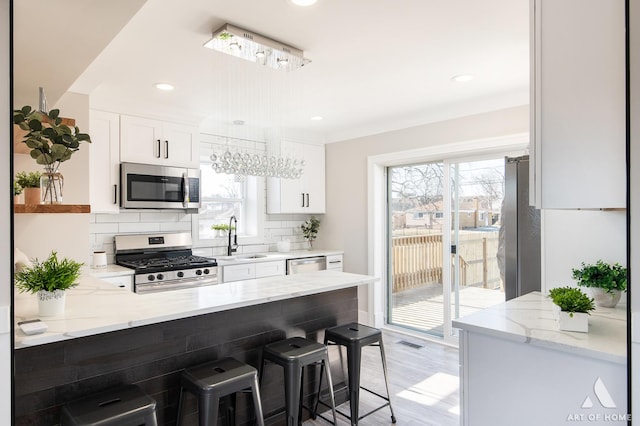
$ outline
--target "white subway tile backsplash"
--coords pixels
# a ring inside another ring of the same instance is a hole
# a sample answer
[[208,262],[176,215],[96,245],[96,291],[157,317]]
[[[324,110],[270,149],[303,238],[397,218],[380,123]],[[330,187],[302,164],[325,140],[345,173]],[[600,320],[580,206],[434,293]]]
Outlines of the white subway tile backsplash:
[[191,222],[173,222],[171,223],[167,222],[164,223],[160,223],[160,231],[165,232],[187,232],[191,231]]
[[145,212],[140,214],[140,222],[147,222],[151,223],[156,222],[176,222],[180,221],[183,217],[187,216],[190,223],[190,215],[182,213],[176,212]]
[[127,213],[111,214],[98,214],[92,215],[95,219],[95,223],[110,223],[133,222],[140,222],[140,213],[126,212]]
[[120,223],[118,229],[118,233],[135,233],[156,232],[160,232],[160,224],[155,222],[149,223],[137,222],[139,223]]
[[89,229],[91,234],[116,234],[118,231],[118,224],[112,223],[105,223],[97,224],[99,223],[89,224]]

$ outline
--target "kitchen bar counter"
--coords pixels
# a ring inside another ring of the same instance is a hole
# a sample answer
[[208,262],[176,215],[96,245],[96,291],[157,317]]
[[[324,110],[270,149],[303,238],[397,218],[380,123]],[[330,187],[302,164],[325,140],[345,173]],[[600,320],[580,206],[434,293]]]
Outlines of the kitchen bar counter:
[[[67,291],[65,312],[62,316],[41,318],[50,327],[46,333],[32,336],[24,335],[16,326],[15,347],[19,348],[88,336],[216,312],[223,311],[352,287],[371,284],[375,279],[369,276],[327,270],[302,274],[264,278],[196,288],[140,295],[113,286],[87,274],[83,275],[79,286]],[[17,293],[15,300],[15,322],[38,318],[37,301],[34,295]]]
[[538,292],[533,292],[507,302],[491,307],[454,321],[454,327],[513,341],[566,352],[622,364],[626,364],[626,309],[620,306],[613,308],[598,308],[589,316],[589,332],[585,333],[561,331],[557,329],[554,318],[554,306],[551,300]]
[[589,318],[589,333],[559,331],[555,326],[553,302],[538,292],[534,292],[475,313],[454,321],[454,326],[460,329],[461,415],[463,426],[558,425],[574,422],[587,423],[591,425],[626,425],[626,311],[624,307],[595,309]]

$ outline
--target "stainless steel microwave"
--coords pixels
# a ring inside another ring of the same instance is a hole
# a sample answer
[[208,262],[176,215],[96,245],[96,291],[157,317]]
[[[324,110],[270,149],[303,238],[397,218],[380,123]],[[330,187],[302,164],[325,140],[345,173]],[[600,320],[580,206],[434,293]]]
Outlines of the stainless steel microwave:
[[127,209],[181,209],[196,212],[200,205],[201,194],[200,179],[200,170],[196,169],[131,163],[120,163],[121,207]]

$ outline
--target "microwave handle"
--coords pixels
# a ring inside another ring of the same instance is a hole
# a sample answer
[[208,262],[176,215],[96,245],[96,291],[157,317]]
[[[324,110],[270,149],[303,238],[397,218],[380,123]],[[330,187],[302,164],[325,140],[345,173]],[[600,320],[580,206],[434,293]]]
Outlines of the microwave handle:
[[183,189],[183,206],[186,208],[188,205],[190,196],[189,193],[189,178],[187,173],[183,173],[182,181]]

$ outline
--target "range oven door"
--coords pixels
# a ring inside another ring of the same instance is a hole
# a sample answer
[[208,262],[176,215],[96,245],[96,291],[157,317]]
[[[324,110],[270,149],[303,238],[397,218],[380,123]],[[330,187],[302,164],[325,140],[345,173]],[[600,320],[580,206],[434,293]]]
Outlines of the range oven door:
[[121,207],[136,209],[189,209],[194,210],[200,208],[200,170],[192,169],[131,163],[121,163]]

